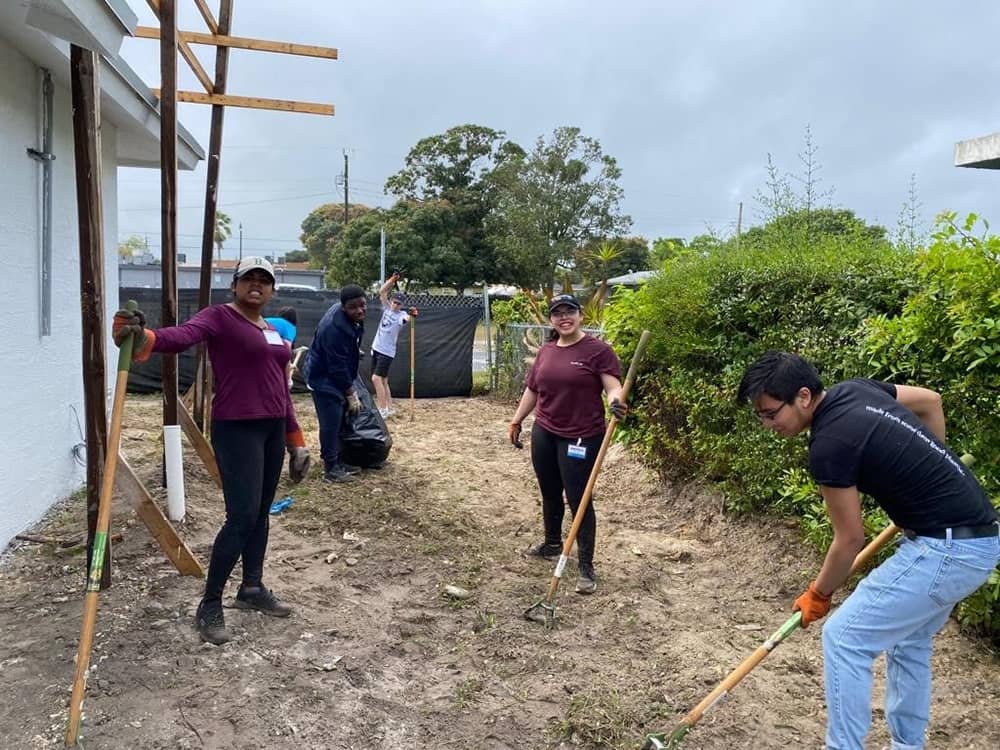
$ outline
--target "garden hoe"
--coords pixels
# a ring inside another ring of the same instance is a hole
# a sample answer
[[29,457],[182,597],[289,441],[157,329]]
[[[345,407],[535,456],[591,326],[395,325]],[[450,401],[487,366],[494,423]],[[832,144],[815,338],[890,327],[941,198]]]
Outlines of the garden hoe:
[[[549,629],[555,625],[555,609],[554,598],[571,551],[593,492],[606,453],[609,447],[618,423],[617,419],[613,414],[610,419],[571,527],[564,544],[545,597],[524,611],[524,617],[529,620],[544,623]],[[649,331],[643,331],[633,355],[621,393],[621,402],[627,404],[629,394],[635,379],[637,370],[650,336]]]
[[[97,612],[98,600],[110,522],[112,499],[121,435],[121,429],[128,378],[134,343],[134,334],[124,338],[120,346],[110,428],[99,497],[99,506],[85,597],[81,632],[74,680],[69,708],[69,716],[65,742],[65,747],[75,747],[77,743]],[[137,310],[137,302],[130,300],[126,304],[126,310]]]
[[[686,735],[701,718],[718,703],[772,651],[801,625],[801,612],[797,611],[786,621],[759,647],[736,668],[668,733],[649,734],[646,738],[641,750],[675,750],[681,746],[681,742]],[[851,577],[866,568],[882,547],[890,541],[900,530],[894,524],[890,524],[857,555],[850,569]],[[974,460],[970,454],[964,454],[961,459],[966,466],[971,466]]]

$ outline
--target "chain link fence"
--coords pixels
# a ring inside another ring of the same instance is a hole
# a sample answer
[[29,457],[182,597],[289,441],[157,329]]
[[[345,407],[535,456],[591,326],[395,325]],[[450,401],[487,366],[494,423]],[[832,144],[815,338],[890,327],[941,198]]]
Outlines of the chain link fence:
[[[547,341],[552,328],[547,325],[511,323],[497,326],[494,353],[494,359],[491,375],[491,392],[497,398],[516,401],[521,395],[524,388],[524,381],[533,363],[539,348]],[[604,339],[604,329],[583,328],[583,331],[597,338]]]

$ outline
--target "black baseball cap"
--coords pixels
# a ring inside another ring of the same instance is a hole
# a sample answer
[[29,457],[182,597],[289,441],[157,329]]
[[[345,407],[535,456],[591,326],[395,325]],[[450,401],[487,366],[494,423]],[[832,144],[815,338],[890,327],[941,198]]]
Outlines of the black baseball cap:
[[557,307],[564,306],[568,306],[578,310],[582,310],[582,306],[574,296],[567,294],[561,294],[552,298],[549,303],[548,310],[549,316]]

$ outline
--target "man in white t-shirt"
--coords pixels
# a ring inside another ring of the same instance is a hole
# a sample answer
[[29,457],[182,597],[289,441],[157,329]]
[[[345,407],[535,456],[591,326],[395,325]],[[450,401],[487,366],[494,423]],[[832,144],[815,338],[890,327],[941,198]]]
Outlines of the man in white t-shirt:
[[398,274],[394,273],[379,290],[379,294],[383,309],[381,319],[372,344],[372,379],[376,394],[376,402],[380,413],[385,419],[395,413],[388,384],[388,371],[396,353],[397,338],[402,327],[408,324],[409,316],[418,316],[418,310],[414,307],[409,308],[408,314],[403,308],[406,297],[400,292],[393,293],[390,298],[389,291],[398,279]]

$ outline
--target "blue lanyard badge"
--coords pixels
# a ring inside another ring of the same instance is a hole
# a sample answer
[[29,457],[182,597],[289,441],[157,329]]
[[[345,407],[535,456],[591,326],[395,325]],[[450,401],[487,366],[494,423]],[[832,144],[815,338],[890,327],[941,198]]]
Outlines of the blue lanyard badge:
[[567,453],[568,457],[579,460],[585,460],[587,453],[587,447],[581,444],[583,438],[578,438],[576,444],[569,444],[567,447]]

